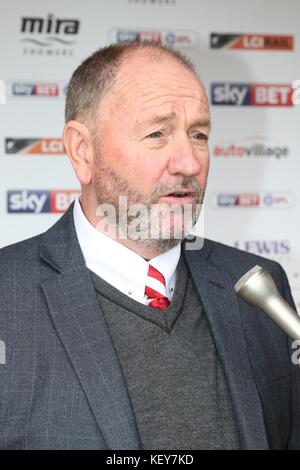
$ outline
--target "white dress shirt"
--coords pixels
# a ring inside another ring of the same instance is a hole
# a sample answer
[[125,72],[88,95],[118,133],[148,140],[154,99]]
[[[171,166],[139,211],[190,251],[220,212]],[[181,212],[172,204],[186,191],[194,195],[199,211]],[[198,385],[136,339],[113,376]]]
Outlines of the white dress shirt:
[[176,279],[176,270],[180,256],[181,250],[181,245],[180,243],[170,250],[147,261],[143,257],[96,229],[88,220],[83,212],[79,199],[80,198],[76,198],[74,206],[74,220],[77,237],[84,257],[87,268],[92,271],[108,283],[133,299],[141,303],[146,304],[145,288],[149,263],[162,273],[166,281],[166,294],[170,301],[173,295]]

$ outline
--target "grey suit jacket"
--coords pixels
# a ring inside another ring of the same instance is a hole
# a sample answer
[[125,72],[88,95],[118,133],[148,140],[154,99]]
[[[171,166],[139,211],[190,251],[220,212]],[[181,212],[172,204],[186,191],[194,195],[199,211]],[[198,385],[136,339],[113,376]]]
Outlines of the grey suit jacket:
[[[141,449],[137,427],[124,377],[78,243],[73,220],[73,204],[65,215],[45,233],[0,250],[0,339],[6,347],[6,364],[0,364],[0,449]],[[283,270],[277,263],[207,240],[203,248],[197,251],[183,250],[201,302],[208,319],[232,399],[241,442],[243,449],[300,448],[300,369],[291,362],[291,350],[286,335],[262,313],[236,297],[233,286],[237,279],[255,264],[261,264],[270,271],[284,297],[293,304],[288,282]]]

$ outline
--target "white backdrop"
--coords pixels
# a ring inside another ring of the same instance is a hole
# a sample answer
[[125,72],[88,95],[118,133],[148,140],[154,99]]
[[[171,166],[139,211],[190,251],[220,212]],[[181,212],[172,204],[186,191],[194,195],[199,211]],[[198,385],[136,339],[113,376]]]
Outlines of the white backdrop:
[[93,51],[114,41],[150,39],[173,45],[190,56],[197,66],[212,102],[211,171],[204,214],[205,236],[280,261],[288,273],[295,300],[300,307],[300,250],[298,233],[300,228],[300,143],[299,139],[300,105],[292,104],[292,81],[299,79],[300,1],[296,0],[185,0],[50,0],[10,0],[2,10],[0,18],[0,247],[44,231],[58,219],[78,190],[79,186],[59,140],[62,135],[65,86],[77,65]]

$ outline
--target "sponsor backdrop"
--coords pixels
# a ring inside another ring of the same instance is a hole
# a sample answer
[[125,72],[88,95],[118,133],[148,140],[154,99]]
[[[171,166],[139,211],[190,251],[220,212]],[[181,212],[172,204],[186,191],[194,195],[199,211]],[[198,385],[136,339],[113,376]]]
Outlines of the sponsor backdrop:
[[300,142],[299,138],[300,116],[300,29],[300,2],[296,0],[222,0],[106,0],[64,1],[10,0],[0,16],[0,44],[1,56],[0,79],[0,247],[43,232],[58,219],[79,192],[79,187],[61,141],[66,86],[75,67],[94,50],[111,42],[151,40],[177,47],[194,61],[205,84],[212,105],[211,170],[204,213],[204,231],[206,236],[242,249],[278,260],[287,271],[298,308],[300,304],[300,245],[299,241],[300,215]]

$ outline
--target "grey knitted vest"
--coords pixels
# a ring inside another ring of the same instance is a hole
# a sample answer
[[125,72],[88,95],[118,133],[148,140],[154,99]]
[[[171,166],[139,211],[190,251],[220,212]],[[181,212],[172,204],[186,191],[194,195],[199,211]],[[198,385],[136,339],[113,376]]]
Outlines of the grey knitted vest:
[[218,358],[208,322],[182,254],[177,269],[176,288],[170,305],[167,310],[163,311],[141,304],[124,294],[89,270],[101,308],[105,317],[115,349],[123,371],[139,432],[143,449],[187,450],[202,449],[239,449],[239,440],[231,400],[220,363]]

